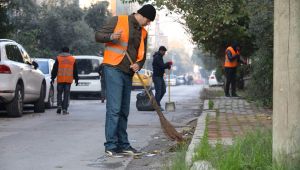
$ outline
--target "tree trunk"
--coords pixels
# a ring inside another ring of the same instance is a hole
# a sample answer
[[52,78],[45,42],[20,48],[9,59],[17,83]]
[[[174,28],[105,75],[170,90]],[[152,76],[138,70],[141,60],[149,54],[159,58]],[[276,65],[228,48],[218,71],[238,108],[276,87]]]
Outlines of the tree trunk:
[[279,160],[279,155],[286,156],[288,160],[299,154],[300,145],[300,0],[275,0],[274,25],[274,60],[273,103],[273,107],[274,111],[273,116],[273,157],[277,160]]

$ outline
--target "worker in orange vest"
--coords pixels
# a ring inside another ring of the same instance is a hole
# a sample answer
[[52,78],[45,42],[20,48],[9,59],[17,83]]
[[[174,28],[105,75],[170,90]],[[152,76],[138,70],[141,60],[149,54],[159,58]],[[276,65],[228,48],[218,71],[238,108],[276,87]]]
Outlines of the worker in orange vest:
[[[238,97],[238,95],[236,93],[236,74],[237,68],[239,65],[239,63],[243,63],[246,64],[246,62],[240,58],[240,45],[235,41],[234,41],[231,46],[228,47],[225,52],[225,59],[224,66],[226,79],[224,91],[225,91],[225,96],[228,97]],[[231,85],[231,94],[230,96],[229,89]]]
[[[78,74],[76,61],[74,57],[69,53],[69,49],[68,47],[64,47],[63,49],[62,47],[62,53],[58,55],[55,61],[51,74],[51,83],[52,85],[54,81],[57,76],[57,114],[61,114],[62,110],[64,115],[69,114],[68,110],[70,93],[70,87],[73,82],[74,78],[75,80],[76,87],[78,84]],[[62,95],[64,96],[62,100]]]
[[[147,36],[147,32],[144,27],[150,24],[155,19],[156,11],[152,5],[146,4],[135,13],[128,16],[116,16],[111,18],[101,29],[96,32],[95,38],[97,42],[105,43],[104,57],[103,62],[103,70],[105,78],[106,90],[106,119],[105,130],[106,142],[104,143],[105,151],[108,156],[120,156],[120,153],[129,154],[138,154],[142,153],[138,151],[131,146],[128,139],[127,129],[132,83],[132,78],[135,72],[139,71],[143,66],[146,58]],[[131,64],[124,52],[127,51],[134,63]]]

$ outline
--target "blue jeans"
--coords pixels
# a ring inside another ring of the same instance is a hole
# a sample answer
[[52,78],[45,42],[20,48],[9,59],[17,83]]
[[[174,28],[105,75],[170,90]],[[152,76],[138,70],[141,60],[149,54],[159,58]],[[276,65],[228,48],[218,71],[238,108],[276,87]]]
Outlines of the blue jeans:
[[153,79],[155,90],[155,98],[157,102],[158,105],[161,106],[161,103],[160,102],[166,92],[166,87],[163,77],[155,77],[157,76],[153,77]]
[[106,66],[104,66],[105,81],[106,87],[106,97],[107,101],[106,106],[106,114],[105,131],[106,141],[104,145],[106,149],[113,149],[117,148],[126,149],[130,146],[128,139],[127,128],[128,118],[130,106],[130,101],[132,82],[132,76],[123,72],[117,68]]
[[[62,108],[62,110],[67,111],[68,109],[69,104],[70,90],[71,84],[69,83],[58,83],[57,86],[57,104],[58,108]],[[63,98],[62,100],[62,96],[63,94]]]
[[101,99],[105,99],[106,97],[106,91],[105,80],[105,76],[103,75],[102,74],[100,82],[101,84]]

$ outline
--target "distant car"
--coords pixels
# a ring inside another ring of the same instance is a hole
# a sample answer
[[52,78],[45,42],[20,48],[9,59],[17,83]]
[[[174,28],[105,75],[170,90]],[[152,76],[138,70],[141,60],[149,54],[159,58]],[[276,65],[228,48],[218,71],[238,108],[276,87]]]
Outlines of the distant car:
[[176,84],[179,85],[184,85],[186,82],[184,76],[177,76],[176,79]]
[[215,74],[217,73],[215,72],[217,71],[213,70],[208,78],[208,82],[209,86],[217,86],[222,85],[222,83],[218,81]]
[[[152,87],[153,83],[152,82],[152,71],[145,69],[141,69],[139,72],[139,74],[141,77],[143,81],[147,88],[148,88]],[[132,88],[134,89],[138,89],[143,88],[143,86],[137,75],[138,74],[134,74],[133,78],[132,79]]]
[[[176,75],[171,74],[170,77],[170,85],[172,86],[176,86],[177,85],[176,80]],[[169,82],[169,77],[167,74],[165,77],[165,83],[167,87]]]
[[43,73],[38,69],[38,64],[30,58],[28,54],[22,46],[16,42],[12,40],[4,39],[0,39],[0,81],[1,79],[0,88],[0,105],[5,107],[9,116],[14,117],[18,117],[22,116],[23,112],[23,108],[24,104],[34,104],[34,112],[39,113],[45,111],[45,106],[44,101],[46,90],[46,82]]
[[35,58],[34,61],[35,61],[39,64],[39,68],[43,73],[45,75],[46,85],[46,90],[45,103],[47,108],[53,108],[57,101],[57,85],[56,80],[52,86],[51,83],[51,71],[52,71],[55,60],[51,59],[41,58]]
[[101,95],[101,87],[99,71],[99,67],[102,62],[103,58],[104,57],[95,56],[82,55],[78,56],[74,56],[76,60],[77,64],[77,68],[79,77],[79,83],[76,87],[74,83],[72,83],[71,88],[71,96],[77,99],[78,95],[90,95],[98,97],[102,96]]

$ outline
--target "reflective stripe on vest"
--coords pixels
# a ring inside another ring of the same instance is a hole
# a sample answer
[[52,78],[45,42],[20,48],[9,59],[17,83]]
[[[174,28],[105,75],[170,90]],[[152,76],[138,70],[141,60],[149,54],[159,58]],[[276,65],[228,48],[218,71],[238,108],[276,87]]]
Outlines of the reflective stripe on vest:
[[60,83],[72,83],[73,81],[73,71],[75,60],[76,59],[72,56],[59,56],[57,57],[58,63],[58,67],[57,82]]
[[[118,65],[122,60],[125,55],[125,51],[126,51],[128,47],[129,33],[129,27],[128,16],[118,16],[118,21],[116,26],[114,30],[114,32],[118,32],[118,31],[122,30],[122,33],[120,39],[115,43],[110,42],[106,43],[106,46],[104,52],[104,56],[103,63],[106,63],[112,65]],[[141,39],[136,59],[136,61],[140,61],[144,59],[145,48],[144,41],[147,35],[147,31],[142,27],[141,32],[142,32]]]
[[232,47],[228,47],[225,52],[225,60],[224,67],[226,67],[233,68],[238,66],[238,62],[236,58],[231,61],[229,59],[227,55],[227,53],[228,49],[231,53],[233,57],[234,56],[238,54],[239,53],[236,53],[234,49]]

